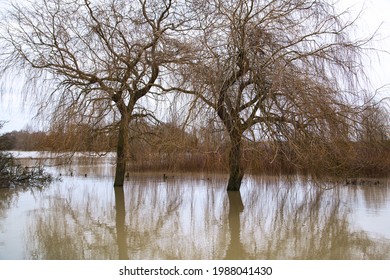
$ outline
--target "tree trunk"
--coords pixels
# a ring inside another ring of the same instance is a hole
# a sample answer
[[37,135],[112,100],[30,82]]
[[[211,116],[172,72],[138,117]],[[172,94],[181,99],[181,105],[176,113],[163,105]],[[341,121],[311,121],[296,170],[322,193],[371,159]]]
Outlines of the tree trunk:
[[231,141],[231,146],[229,156],[229,179],[227,189],[227,191],[239,191],[241,186],[242,179],[244,174],[243,169],[241,163],[241,136],[239,133],[235,133],[230,135]]
[[128,144],[127,142],[128,126],[127,116],[122,116],[119,130],[118,135],[117,152],[116,167],[114,183],[114,187],[123,187],[124,183],[126,168],[126,161],[127,161],[126,157]]

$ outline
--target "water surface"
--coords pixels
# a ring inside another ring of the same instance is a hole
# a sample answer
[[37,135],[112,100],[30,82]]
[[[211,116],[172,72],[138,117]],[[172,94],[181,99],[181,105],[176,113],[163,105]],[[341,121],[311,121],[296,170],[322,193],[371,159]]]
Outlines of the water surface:
[[229,193],[225,192],[226,176],[205,174],[168,174],[167,180],[161,173],[130,174],[123,188],[113,188],[112,162],[106,158],[98,161],[78,160],[70,167],[49,167],[50,171],[57,176],[61,173],[62,179],[42,190],[14,190],[0,189],[0,259],[306,259],[390,259],[390,187],[386,181],[379,185],[346,186],[315,181],[302,177],[282,177],[246,176],[240,193]]

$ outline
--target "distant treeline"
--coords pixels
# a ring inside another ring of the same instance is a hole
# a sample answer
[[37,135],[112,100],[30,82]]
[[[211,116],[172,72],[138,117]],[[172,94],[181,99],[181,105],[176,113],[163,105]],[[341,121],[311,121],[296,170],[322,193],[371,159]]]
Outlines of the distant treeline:
[[11,150],[27,151],[40,150],[42,149],[42,144],[47,140],[47,134],[43,132],[31,132],[24,130],[19,131],[14,131],[10,132],[0,135],[0,150],[4,151]]
[[[354,141],[325,142],[321,138],[317,142],[311,139],[310,143],[294,141],[292,148],[290,142],[258,142],[244,141],[243,164],[247,171],[253,173],[279,174],[308,173],[322,175],[351,176],[386,176],[390,174],[390,140],[385,138]],[[132,131],[132,137],[129,143],[129,171],[190,171],[213,172],[228,172],[229,139],[222,131],[203,128],[189,132],[174,124],[146,125],[137,124],[137,131]],[[14,131],[0,135],[0,150],[47,151],[59,152],[66,151],[91,151],[103,153],[115,151],[117,140],[115,130],[109,131],[101,130],[84,125],[73,125],[62,131],[35,132],[23,131]]]

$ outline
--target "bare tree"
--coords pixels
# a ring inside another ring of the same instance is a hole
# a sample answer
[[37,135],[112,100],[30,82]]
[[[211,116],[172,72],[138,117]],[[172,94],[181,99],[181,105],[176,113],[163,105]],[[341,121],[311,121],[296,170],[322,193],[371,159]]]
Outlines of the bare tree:
[[[34,85],[34,98],[40,100],[41,109],[44,113],[53,112],[53,122],[63,124],[70,119],[74,122],[86,122],[99,125],[112,121],[111,125],[118,127],[117,162],[114,186],[123,186],[126,167],[126,156],[128,148],[129,123],[136,118],[151,116],[151,112],[141,105],[140,99],[152,93],[158,95],[159,91],[153,86],[163,81],[166,67],[178,57],[176,43],[178,39],[177,32],[185,23],[183,3],[173,0],[140,0],[136,1],[116,0],[98,0],[94,1],[84,0],[65,1],[59,0],[31,0],[26,3],[13,5],[1,25],[1,47],[3,51],[0,58],[2,72],[15,73],[16,69],[26,75],[29,86]],[[37,89],[36,85],[45,86]]]
[[313,139],[324,141],[332,141],[336,139],[347,139],[360,103],[358,88],[360,79],[363,75],[360,57],[364,48],[371,39],[355,40],[349,37],[355,26],[355,19],[348,21],[347,12],[338,12],[334,3],[323,0],[318,1],[306,0],[273,0],[269,1],[257,0],[213,0],[206,2],[193,2],[192,10],[199,19],[191,44],[195,55],[191,64],[181,67],[184,92],[194,95],[196,101],[206,105],[214,110],[230,138],[229,170],[230,174],[227,191],[239,191],[244,173],[244,169],[241,161],[242,153],[243,139],[269,141],[280,144],[281,150],[287,145],[299,154],[302,141],[308,146]]

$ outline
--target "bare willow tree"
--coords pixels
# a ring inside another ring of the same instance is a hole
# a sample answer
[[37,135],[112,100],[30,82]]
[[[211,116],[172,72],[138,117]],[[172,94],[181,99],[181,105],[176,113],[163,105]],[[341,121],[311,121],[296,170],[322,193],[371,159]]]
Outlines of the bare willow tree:
[[139,0],[135,1],[117,0],[32,0],[13,5],[6,15],[1,25],[1,68],[3,73],[15,73],[16,69],[25,76],[30,86],[41,85],[40,89],[34,86],[34,98],[41,100],[41,112],[53,112],[53,120],[63,124],[69,119],[92,124],[109,123],[117,127],[118,132],[116,172],[114,186],[123,186],[126,167],[126,156],[128,148],[129,125],[135,118],[151,116],[152,112],[142,105],[140,99],[151,94],[155,97],[161,93],[152,86],[164,80],[167,65],[178,59],[177,43],[178,39],[177,31],[186,24],[184,2],[172,0]]
[[196,101],[213,109],[218,116],[230,139],[229,170],[230,174],[227,191],[239,191],[244,173],[242,158],[243,139],[269,141],[280,144],[281,151],[287,145],[299,155],[302,139],[311,139],[305,143],[309,145],[314,140],[347,139],[359,102],[359,91],[355,91],[358,87],[363,72],[360,58],[364,48],[370,39],[358,40],[351,39],[356,24],[355,19],[349,19],[347,11],[339,12],[334,3],[330,1],[294,0],[211,0],[206,3],[202,1],[193,1],[192,12],[196,14],[199,20],[190,43],[195,54],[192,63],[181,67],[183,80],[181,85],[186,93],[193,94]]

